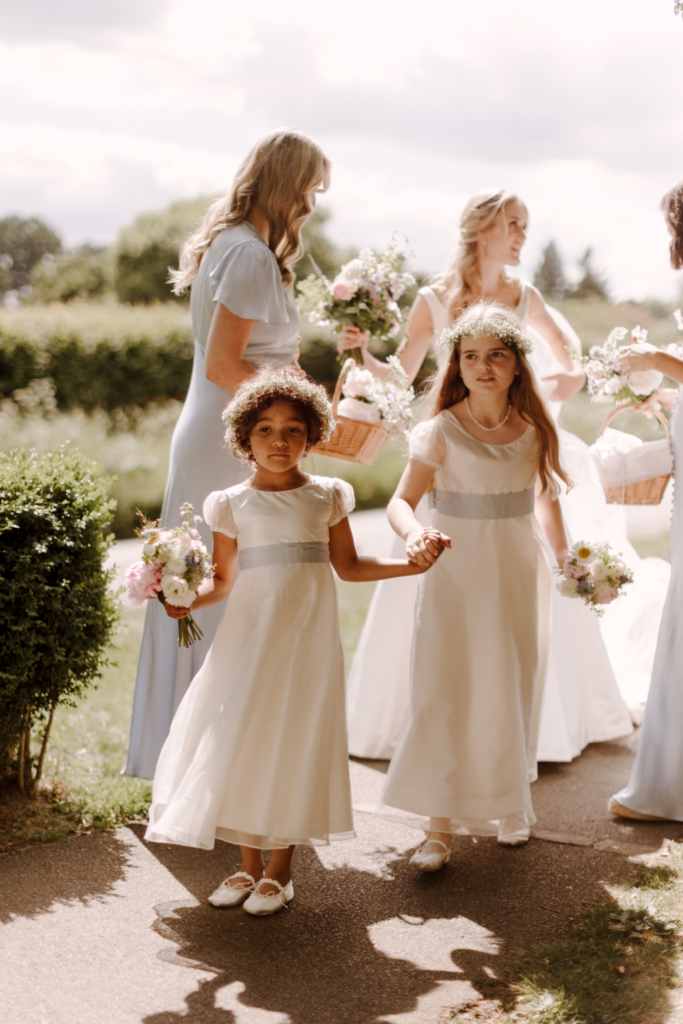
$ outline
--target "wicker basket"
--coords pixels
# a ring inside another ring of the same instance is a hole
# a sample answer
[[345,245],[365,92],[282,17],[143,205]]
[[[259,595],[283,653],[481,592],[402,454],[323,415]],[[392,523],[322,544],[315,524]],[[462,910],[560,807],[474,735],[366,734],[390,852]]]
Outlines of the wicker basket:
[[345,361],[336,384],[332,404],[333,415],[336,421],[336,427],[329,441],[315,446],[311,452],[355,463],[368,465],[372,464],[388,440],[389,434],[383,427],[373,424],[348,418],[337,414],[337,409],[341,394],[343,383],[348,373],[356,364],[354,359],[350,358]]
[[[607,503],[631,505],[656,505],[661,503],[668,482],[672,474],[667,473],[644,480],[615,487],[603,487]],[[638,407],[634,402],[612,410],[606,418],[599,432],[599,438],[616,416],[627,409]],[[653,410],[653,414],[660,422],[668,438],[669,434],[669,426],[666,417],[659,410]]]

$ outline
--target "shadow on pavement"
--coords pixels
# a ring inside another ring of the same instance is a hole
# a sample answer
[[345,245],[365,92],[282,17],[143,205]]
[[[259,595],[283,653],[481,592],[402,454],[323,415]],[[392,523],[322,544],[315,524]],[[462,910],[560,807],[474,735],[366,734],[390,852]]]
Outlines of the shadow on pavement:
[[96,834],[24,849],[4,855],[0,861],[0,872],[2,879],[0,898],[0,920],[4,923],[16,917],[32,917],[51,911],[56,903],[62,904],[76,900],[86,903],[102,899],[112,893],[115,885],[124,877],[130,854],[114,832],[101,832]]

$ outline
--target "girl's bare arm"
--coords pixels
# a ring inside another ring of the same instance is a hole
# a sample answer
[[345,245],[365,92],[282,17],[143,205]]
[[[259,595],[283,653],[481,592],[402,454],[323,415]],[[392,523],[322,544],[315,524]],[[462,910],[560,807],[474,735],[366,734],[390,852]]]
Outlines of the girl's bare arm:
[[559,500],[552,497],[550,491],[541,492],[539,483],[537,484],[535,505],[536,517],[555,555],[558,565],[562,566],[569,553],[567,540]]
[[[405,560],[358,556],[348,519],[346,517],[330,529],[330,560],[336,572],[342,580],[358,582],[363,581],[371,581],[419,574],[425,572],[432,563],[424,561],[420,564]],[[439,545],[435,540],[434,547],[438,552],[433,560],[434,562],[443,550],[444,544]]]
[[410,560],[426,567],[434,563],[445,547],[451,548],[451,538],[431,528],[423,528],[415,516],[415,509],[432,482],[434,472],[433,468],[418,460],[411,458],[400,480],[395,493],[390,502],[387,511],[389,521],[394,531],[406,541],[406,554]]
[[255,372],[255,367],[244,359],[244,353],[252,333],[256,321],[243,319],[230,312],[221,302],[216,302],[207,342],[205,361],[205,373],[208,380],[222,388],[230,394],[234,394],[238,386]]
[[215,572],[212,579],[203,581],[198,590],[198,595],[190,608],[185,608],[165,602],[164,606],[169,617],[176,619],[184,618],[188,613],[220,602],[226,598],[234,585],[237,571],[238,559],[237,541],[221,533],[213,532],[213,559],[215,566]]

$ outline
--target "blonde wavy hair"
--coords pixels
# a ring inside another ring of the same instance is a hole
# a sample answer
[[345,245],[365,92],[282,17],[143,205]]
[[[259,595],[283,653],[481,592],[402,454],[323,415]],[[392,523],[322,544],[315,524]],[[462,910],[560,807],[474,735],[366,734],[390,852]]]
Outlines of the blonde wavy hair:
[[671,189],[666,193],[661,202],[661,206],[668,226],[672,234],[670,245],[670,259],[673,269],[681,269],[683,265],[683,179]]
[[467,203],[460,218],[460,235],[458,245],[445,271],[434,278],[432,284],[441,290],[444,294],[443,302],[449,312],[449,319],[454,320],[470,305],[479,298],[481,291],[477,262],[478,233],[490,227],[498,216],[512,200],[524,205],[514,193],[506,190],[485,190],[475,194]]
[[186,239],[181,248],[178,269],[169,273],[175,294],[182,295],[195,279],[203,256],[215,237],[226,228],[245,222],[256,202],[268,222],[269,232],[268,245],[276,257],[284,287],[291,287],[294,279],[291,267],[302,255],[301,230],[312,211],[311,192],[328,190],[330,177],[330,162],[317,144],[305,133],[289,128],[279,128],[262,137],[248,153],[236,173],[231,193],[211,204],[200,227]]
[[549,490],[555,497],[560,492],[553,476],[560,479],[570,488],[573,484],[561,465],[557,430],[536,387],[534,377],[526,357],[524,340],[528,341],[518,318],[503,304],[492,302],[479,302],[469,307],[453,326],[452,330],[443,332],[453,341],[452,354],[433,378],[428,398],[428,416],[433,417],[457,404],[470,394],[460,373],[460,355],[462,341],[467,337],[490,337],[500,339],[516,357],[518,373],[508,391],[508,400],[524,420],[535,428],[539,446],[538,474],[543,491]]

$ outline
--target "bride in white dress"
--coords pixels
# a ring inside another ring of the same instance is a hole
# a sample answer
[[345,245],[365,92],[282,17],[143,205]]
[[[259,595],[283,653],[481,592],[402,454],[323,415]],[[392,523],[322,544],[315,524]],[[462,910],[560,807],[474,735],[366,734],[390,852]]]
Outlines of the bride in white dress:
[[[429,287],[421,289],[411,312],[407,344],[399,356],[410,378],[415,378],[431,343],[452,320],[455,309],[483,297],[498,300],[514,310],[535,342],[530,364],[556,417],[563,402],[582,388],[584,378],[568,351],[580,352],[580,340],[559,312],[546,306],[535,287],[506,275],[505,266],[518,264],[529,218],[525,207],[512,193],[487,191],[473,196],[462,213],[460,245],[448,270]],[[539,736],[538,760],[570,762],[589,743],[622,737],[632,731],[631,717],[620,693],[609,655],[627,658],[623,650],[608,652],[597,620],[581,605],[565,601],[554,591],[552,602],[552,629]],[[375,591],[348,681],[349,745],[353,755],[370,758],[391,758],[408,707],[409,667],[416,584],[410,580],[381,582]],[[586,444],[568,431],[560,431],[562,461],[577,485],[561,502],[569,536],[608,536],[621,547],[638,580],[638,557],[626,538],[624,511],[606,505]],[[631,627],[643,612],[652,620],[644,637],[635,627],[623,629],[632,659],[642,668],[654,656],[654,640],[661,610],[659,597],[653,602],[647,585],[629,596]],[[366,339],[351,327],[341,335],[340,347],[362,346],[365,364],[378,376],[386,376],[386,366],[367,352]],[[426,524],[430,515],[423,501],[417,512]],[[397,538],[394,551],[402,553],[402,542]]]

